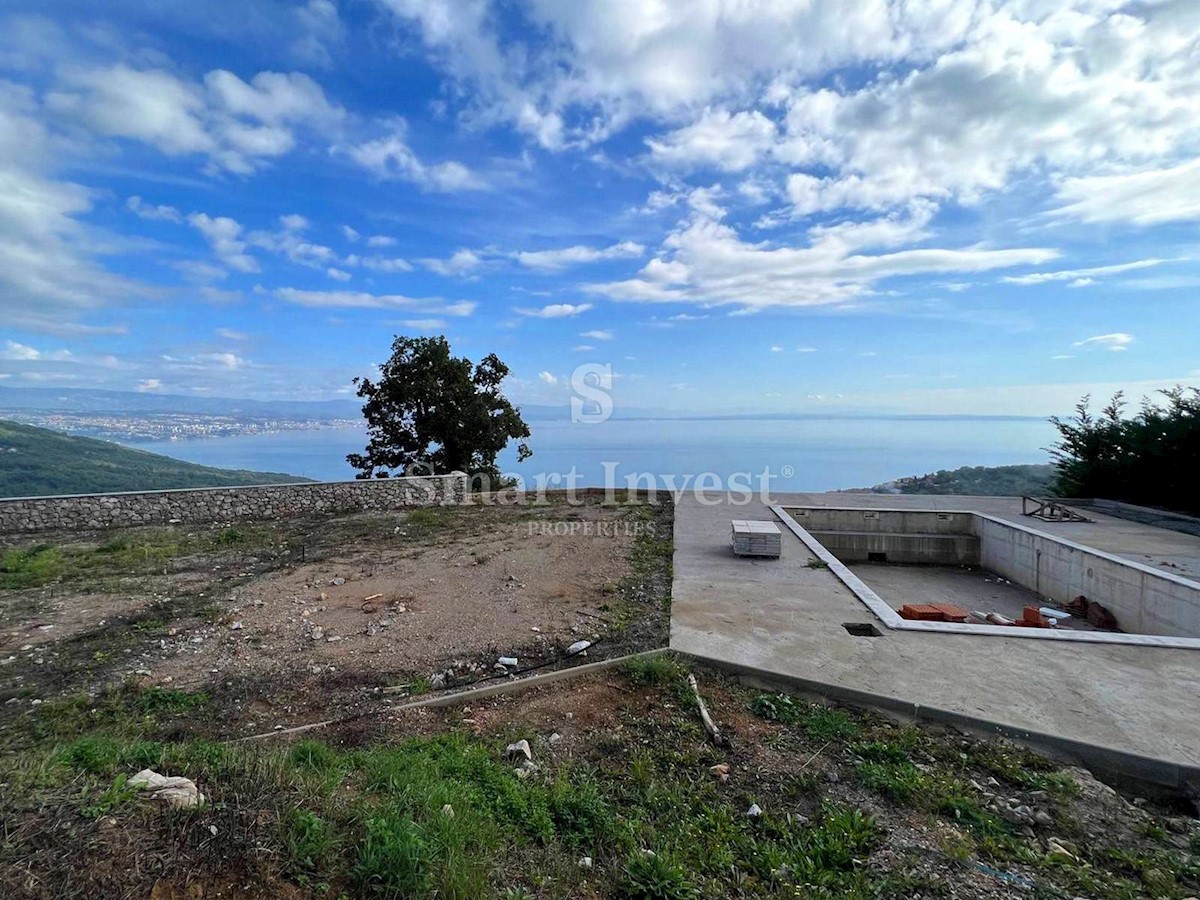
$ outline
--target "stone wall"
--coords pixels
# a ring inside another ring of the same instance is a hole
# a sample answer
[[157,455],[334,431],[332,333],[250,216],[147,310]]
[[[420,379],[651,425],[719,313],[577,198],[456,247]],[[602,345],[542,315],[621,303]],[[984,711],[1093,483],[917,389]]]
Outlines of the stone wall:
[[460,503],[467,492],[467,476],[456,473],[446,476],[178,490],[5,499],[0,499],[0,533],[32,532],[60,529],[98,529],[131,526],[221,522],[390,509]]

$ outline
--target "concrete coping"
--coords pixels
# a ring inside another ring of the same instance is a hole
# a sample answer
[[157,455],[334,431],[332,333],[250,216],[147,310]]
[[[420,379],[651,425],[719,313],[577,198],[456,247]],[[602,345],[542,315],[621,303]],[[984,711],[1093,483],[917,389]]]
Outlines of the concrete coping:
[[[1009,626],[907,620],[902,617],[874,591],[787,513],[787,507],[773,504],[770,509],[817,558],[821,560],[865,606],[890,629],[897,630],[1066,641],[1081,643],[1200,650],[1200,639],[1169,636],[1076,631]],[[955,513],[974,516],[1035,535],[1140,571],[1161,578],[1200,590],[1200,584],[1174,575],[1158,572],[1146,566],[997,517],[971,511],[874,509],[871,511],[900,513],[927,512]],[[823,510],[862,511],[854,507],[819,507]]]

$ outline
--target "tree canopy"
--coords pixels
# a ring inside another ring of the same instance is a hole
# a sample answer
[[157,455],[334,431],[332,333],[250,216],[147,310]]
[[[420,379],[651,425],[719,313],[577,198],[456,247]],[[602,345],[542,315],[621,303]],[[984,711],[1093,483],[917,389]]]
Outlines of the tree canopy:
[[379,379],[356,378],[357,395],[364,400],[363,413],[367,421],[369,441],[364,453],[350,453],[346,460],[359,471],[357,478],[386,477],[392,474],[466,472],[472,476],[497,477],[496,456],[513,440],[518,440],[518,458],[523,461],[532,454],[525,440],[532,433],[518,411],[499,389],[510,369],[493,353],[474,365],[469,359],[452,357],[446,337],[395,337],[390,358],[381,365]]
[[1126,401],[1118,392],[1096,416],[1091,411],[1090,398],[1086,396],[1076,406],[1075,415],[1066,420],[1052,418],[1061,440],[1049,449],[1057,467],[1056,494],[1066,497],[1097,497],[1200,515],[1200,389],[1177,387],[1159,392],[1160,402],[1144,399],[1136,415],[1125,417]]

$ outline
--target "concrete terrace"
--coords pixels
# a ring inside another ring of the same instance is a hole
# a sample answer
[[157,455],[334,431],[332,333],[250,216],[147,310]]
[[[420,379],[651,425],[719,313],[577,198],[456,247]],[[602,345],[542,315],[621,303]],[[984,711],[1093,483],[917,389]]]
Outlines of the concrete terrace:
[[[670,645],[675,650],[856,701],[995,725],[1015,734],[1027,733],[1068,750],[1089,748],[1093,764],[1110,755],[1113,767],[1167,783],[1181,778],[1180,768],[1200,768],[1200,718],[1194,714],[1200,694],[1200,650],[1076,643],[999,636],[888,630],[830,569],[809,567],[814,554],[780,522],[784,555],[778,560],[735,558],[728,547],[731,518],[774,520],[771,509],[759,501],[734,507],[715,494],[704,503],[691,494],[680,499],[676,508],[673,604]],[[964,510],[988,514],[1188,579],[1200,574],[1200,538],[1087,512],[1094,523],[1045,523],[1020,516],[1020,499],[852,494],[790,494],[772,496],[771,503],[786,507],[816,506],[891,509]],[[874,623],[881,635],[857,638],[845,631],[844,623]]]

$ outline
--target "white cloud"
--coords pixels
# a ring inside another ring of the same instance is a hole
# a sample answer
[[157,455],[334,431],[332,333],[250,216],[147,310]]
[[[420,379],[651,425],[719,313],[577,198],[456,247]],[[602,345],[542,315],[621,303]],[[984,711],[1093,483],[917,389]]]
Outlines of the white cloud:
[[615,336],[613,330],[601,329],[595,329],[580,333],[581,337],[604,341],[611,340]]
[[383,235],[373,235],[368,238],[367,242],[367,246],[373,248],[383,248],[395,246],[397,242],[395,238]]
[[228,340],[243,341],[249,339],[249,335],[244,332],[229,328],[223,327],[216,329],[217,335]]
[[645,249],[642,245],[629,241],[624,241],[605,248],[597,248],[580,245],[557,249],[538,251],[519,251],[512,254],[513,258],[525,267],[549,272],[560,271],[570,266],[605,260],[637,257],[644,254]]
[[436,318],[427,318],[425,319],[413,319],[403,320],[401,324],[405,327],[419,331],[438,331],[443,329],[447,326],[445,320]]
[[409,147],[406,141],[407,128],[404,120],[398,118],[388,121],[384,136],[356,144],[347,145],[340,148],[351,160],[381,180],[402,180],[411,182],[424,191],[450,193],[485,189],[487,185],[481,177],[456,160],[432,164],[423,163]]
[[140,197],[135,195],[128,198],[125,206],[136,215],[144,219],[165,221],[177,224],[182,223],[183,217],[179,210],[169,205],[157,205],[145,203]]
[[541,371],[538,376],[540,380],[549,385],[556,385],[558,382],[558,377],[547,371]]
[[0,352],[0,358],[12,361],[28,361],[37,360],[42,357],[42,352],[30,346],[10,340],[6,340],[4,350]]
[[332,66],[331,47],[336,47],[343,39],[344,29],[333,0],[309,0],[293,11],[302,33],[291,46],[291,53],[299,61],[308,65],[324,68]]
[[1134,340],[1133,336],[1125,333],[1113,333],[1109,334],[1098,335],[1073,343],[1074,347],[1100,349],[1115,352],[1124,352]]
[[190,82],[161,67],[141,69],[120,63],[106,67],[92,68],[71,67],[63,70],[57,88],[47,94],[46,104],[55,114],[79,123],[99,135],[134,140],[149,144],[168,155],[204,155],[213,168],[247,175],[272,158],[288,153],[296,144],[296,128],[304,127],[326,135],[334,133],[346,114],[328,101],[318,83],[302,73],[259,72],[248,84],[227,70],[211,70],[200,83]]
[[696,122],[657,138],[647,139],[653,161],[671,168],[690,169],[710,167],[730,172],[742,171],[754,165],[773,145],[777,136],[776,125],[757,110],[731,114],[725,110],[705,109]]
[[516,312],[523,316],[550,319],[576,316],[591,309],[593,304],[585,303],[581,304],[553,304],[538,308],[516,308]]
[[1094,278],[1157,266],[1166,260],[1153,258],[1130,262],[1082,269],[1035,273],[1018,276],[1007,276],[1002,279],[1004,282],[1018,285],[1035,285],[1050,282],[1065,281],[1072,282],[1072,286],[1085,286],[1094,283]]
[[887,217],[870,221],[809,229],[808,246],[745,242],[731,226],[702,214],[691,217],[667,237],[660,257],[650,261],[634,279],[589,285],[591,291],[618,300],[649,302],[684,302],[737,305],[744,311],[776,306],[803,307],[845,303],[870,291],[877,282],[897,276],[975,272],[1047,263],[1059,254],[1050,248],[995,249],[978,245],[951,249],[922,247],[875,253],[862,252],[874,248],[889,248],[925,236],[928,209],[903,217]]
[[420,263],[431,271],[444,276],[462,276],[468,274],[478,267],[483,264],[483,259],[473,251],[465,248],[457,251],[448,259],[435,259],[429,258],[421,259]]
[[1063,204],[1054,211],[1055,216],[1073,218],[1092,223],[1125,221],[1141,226],[1200,219],[1200,158],[1176,166],[1124,174],[1075,177],[1065,179],[1056,192],[1055,199]]
[[342,225],[341,228],[342,233],[346,240],[350,242],[354,242],[358,241],[360,237],[360,233],[353,228],[347,225]]
[[196,212],[189,215],[186,220],[203,235],[209,243],[218,259],[228,267],[246,273],[258,272],[260,268],[258,262],[246,252],[247,244],[242,234],[242,226],[234,219],[227,217],[211,217],[203,213]]
[[779,353],[783,352],[784,348],[782,346],[774,345],[770,347],[770,351],[774,353]]
[[326,271],[327,276],[335,280],[343,282],[351,280],[353,276],[348,272],[330,266]]
[[276,297],[288,303],[314,308],[371,309],[414,309],[419,308],[432,313],[457,317],[471,315],[477,305],[471,301],[461,301],[450,303],[430,298],[423,299],[393,294],[375,294],[351,291],[314,291],[286,287],[277,289],[273,292]]
[[160,390],[163,385],[161,380],[156,378],[152,378],[139,381],[136,390],[139,392],[151,392]]

